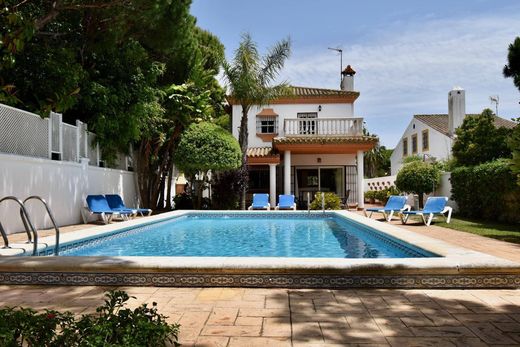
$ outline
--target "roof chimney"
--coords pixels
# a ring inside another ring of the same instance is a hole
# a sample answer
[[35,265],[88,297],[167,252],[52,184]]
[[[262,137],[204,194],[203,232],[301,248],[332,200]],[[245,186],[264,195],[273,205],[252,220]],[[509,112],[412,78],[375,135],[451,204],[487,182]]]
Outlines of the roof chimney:
[[346,65],[348,66],[342,71],[342,79],[341,84],[340,86],[341,90],[348,91],[354,91],[354,76],[356,72],[354,71],[350,65]]
[[465,106],[465,92],[463,88],[459,87],[454,87],[448,94],[448,126],[450,136],[454,135],[456,129],[461,126],[466,115]]

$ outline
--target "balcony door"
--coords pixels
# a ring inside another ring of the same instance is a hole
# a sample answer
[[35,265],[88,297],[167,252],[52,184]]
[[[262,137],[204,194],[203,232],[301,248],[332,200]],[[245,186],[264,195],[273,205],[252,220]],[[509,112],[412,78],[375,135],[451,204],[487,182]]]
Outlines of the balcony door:
[[298,131],[299,135],[315,135],[317,132],[317,113],[297,113],[297,117],[299,120],[299,124]]

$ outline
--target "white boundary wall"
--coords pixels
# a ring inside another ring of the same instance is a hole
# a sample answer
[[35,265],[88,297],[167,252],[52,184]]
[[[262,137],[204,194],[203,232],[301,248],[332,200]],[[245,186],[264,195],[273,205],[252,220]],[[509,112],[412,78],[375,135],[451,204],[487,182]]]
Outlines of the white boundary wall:
[[[0,198],[12,195],[22,200],[31,195],[38,195],[47,201],[59,226],[82,223],[81,210],[85,204],[85,197],[90,194],[104,194],[117,193],[121,195],[128,206],[136,206],[137,200],[135,173],[121,170],[96,167],[88,164],[88,160],[83,160],[79,163],[20,156],[0,153]],[[24,230],[19,214],[19,209],[16,203],[4,201],[0,206],[0,220],[7,233],[11,233]],[[41,204],[36,201],[30,201],[28,211],[32,220],[37,228],[48,228],[52,226]]]
[[394,176],[387,176],[372,178],[367,179],[366,177],[364,180],[364,192],[366,192],[370,190],[382,190],[386,188],[388,188],[395,185],[394,182],[395,184],[396,175],[392,175]]

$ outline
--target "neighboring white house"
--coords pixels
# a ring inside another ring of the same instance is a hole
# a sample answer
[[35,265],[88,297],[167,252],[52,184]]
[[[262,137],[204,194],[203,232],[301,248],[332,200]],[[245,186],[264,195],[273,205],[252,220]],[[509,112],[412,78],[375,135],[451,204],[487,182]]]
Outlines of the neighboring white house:
[[[354,90],[354,70],[348,65],[342,73],[341,90],[336,90],[305,87],[292,87],[292,95],[279,98],[262,107],[255,106],[250,109],[248,115],[248,128],[249,132],[247,157],[249,170],[249,193],[270,193],[271,205],[276,206],[276,195],[281,194],[293,194],[302,201],[307,201],[307,192],[312,197],[316,191],[331,191],[342,197],[350,190],[349,202],[363,205],[363,153],[372,149],[377,142],[377,137],[363,136],[363,118],[354,116],[354,103],[360,94]],[[228,98],[232,108],[232,131],[234,136],[238,138],[242,108],[234,99]]]
[[[465,108],[465,92],[461,87],[456,87],[448,93],[448,114],[426,114],[414,115],[395,148],[391,156],[391,175],[396,175],[402,165],[404,157],[415,155],[423,157],[426,160],[447,160],[451,158],[451,149],[453,144],[455,129],[461,125],[466,115]],[[517,123],[495,116],[495,126],[501,127],[513,128]]]

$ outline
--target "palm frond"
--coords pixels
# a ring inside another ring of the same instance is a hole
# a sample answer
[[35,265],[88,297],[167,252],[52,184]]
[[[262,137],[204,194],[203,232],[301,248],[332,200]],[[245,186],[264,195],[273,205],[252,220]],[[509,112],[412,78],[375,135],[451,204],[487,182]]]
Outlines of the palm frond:
[[259,76],[262,84],[266,85],[270,82],[276,79],[279,73],[285,62],[290,56],[290,52],[291,42],[289,38],[279,42],[269,50],[268,54],[263,58],[263,66],[261,72]]

